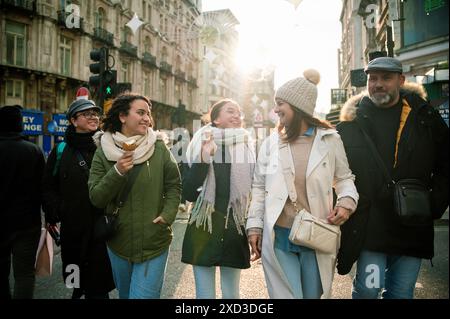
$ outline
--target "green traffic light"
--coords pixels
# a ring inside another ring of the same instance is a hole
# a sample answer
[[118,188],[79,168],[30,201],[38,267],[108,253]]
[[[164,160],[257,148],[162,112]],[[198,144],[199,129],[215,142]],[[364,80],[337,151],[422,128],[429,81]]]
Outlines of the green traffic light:
[[110,86],[107,86],[106,90],[106,94],[112,94],[112,91]]

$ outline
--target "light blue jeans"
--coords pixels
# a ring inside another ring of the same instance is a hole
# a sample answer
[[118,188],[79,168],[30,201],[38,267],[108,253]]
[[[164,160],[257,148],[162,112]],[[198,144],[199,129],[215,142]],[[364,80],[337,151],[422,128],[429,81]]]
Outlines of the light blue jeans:
[[159,299],[163,282],[167,261],[169,250],[168,249],[158,256],[142,263],[131,263],[127,260],[118,256],[108,248],[108,253],[111,263],[114,281],[119,293],[119,299]]
[[293,290],[294,297],[298,299],[320,299],[323,292],[322,287],[319,269],[317,263],[315,251],[306,247],[299,246],[299,252],[287,252],[275,247],[275,254],[282,269],[285,274],[290,285]]
[[412,299],[414,295],[414,290],[421,265],[421,259],[415,257],[391,255],[365,250],[361,252],[357,265],[357,272],[353,281],[352,296],[353,299],[377,299],[381,291],[383,299]]
[[[215,282],[216,266],[209,267],[199,266],[194,265],[193,267],[196,289],[196,299],[216,299],[216,287]],[[240,299],[239,290],[239,286],[241,269],[220,266],[220,273],[222,297],[224,299]]]

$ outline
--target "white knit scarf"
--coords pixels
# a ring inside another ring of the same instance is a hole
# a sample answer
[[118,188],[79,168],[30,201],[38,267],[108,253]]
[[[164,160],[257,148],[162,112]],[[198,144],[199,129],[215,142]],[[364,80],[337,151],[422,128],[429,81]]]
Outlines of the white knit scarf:
[[97,132],[94,136],[94,140],[100,140],[100,144],[107,159],[107,160],[117,162],[124,153],[125,151],[122,149],[123,143],[128,143],[134,140],[137,146],[137,147],[134,151],[133,160],[133,164],[140,164],[148,160],[153,154],[157,138],[157,134],[149,127],[145,135],[139,135],[128,137],[119,132],[112,133],[110,132]]
[[[241,128],[237,129],[220,129],[207,125],[197,131],[188,147],[186,155],[190,168],[195,161],[198,162],[200,158],[202,142],[206,132],[211,132],[214,141],[219,147],[222,146],[228,147],[229,158],[222,159],[220,154],[216,154],[215,161],[220,162],[231,163],[230,182],[230,196],[226,214],[225,228],[227,228],[229,216],[231,211],[238,233],[243,234],[241,228],[245,223],[250,202],[250,198],[253,175],[256,159],[253,140],[246,130]],[[212,214],[215,208],[216,183],[213,164],[211,163],[200,194],[196,202],[191,214],[190,224],[196,223],[197,228],[202,225],[204,229],[208,228],[208,232],[212,233]]]

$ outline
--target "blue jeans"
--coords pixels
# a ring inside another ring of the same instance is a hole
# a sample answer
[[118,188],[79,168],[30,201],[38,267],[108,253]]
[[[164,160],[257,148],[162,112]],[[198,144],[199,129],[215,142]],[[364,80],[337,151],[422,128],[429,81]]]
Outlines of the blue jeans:
[[[215,265],[211,267],[197,266],[193,265],[196,289],[196,299],[216,299],[216,294],[215,279],[216,269]],[[241,269],[220,266],[220,271],[221,283],[222,299],[240,299],[239,290],[239,286]]]
[[274,250],[279,263],[289,282],[294,294],[294,297],[298,299],[319,299],[323,293],[319,269],[316,258],[315,251],[306,247],[299,246],[299,252],[287,252],[275,247]]
[[382,291],[382,298],[389,299],[412,299],[414,295],[414,290],[421,264],[421,259],[415,257],[391,255],[365,250],[361,252],[357,265],[357,270],[356,275],[353,281],[352,296],[353,299],[377,299]]
[[168,249],[158,256],[142,263],[131,263],[127,260],[118,256],[108,248],[108,253],[111,263],[114,281],[119,293],[119,299],[159,299],[163,282],[167,261],[169,249]]

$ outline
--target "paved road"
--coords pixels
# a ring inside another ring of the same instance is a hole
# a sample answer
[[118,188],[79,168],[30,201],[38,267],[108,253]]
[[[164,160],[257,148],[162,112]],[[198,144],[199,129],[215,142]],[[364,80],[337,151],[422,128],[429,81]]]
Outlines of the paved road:
[[[449,231],[448,222],[435,227],[435,248],[436,256],[433,260],[434,268],[429,262],[424,260],[416,287],[415,298],[422,299],[449,299],[449,293],[448,285],[449,281],[448,258],[449,254]],[[182,238],[186,227],[186,219],[178,219],[174,225],[174,241],[171,247],[162,298],[173,298],[178,299],[195,298],[195,291],[192,266],[180,263]],[[61,277],[61,261],[58,253],[54,261],[54,274],[50,277],[37,279],[35,297],[39,299],[69,299],[72,291],[63,285]],[[251,268],[242,272],[241,289],[241,298],[268,298],[261,262],[255,262]],[[348,275],[344,276],[336,275],[333,287],[332,297],[338,299],[351,299],[351,283],[354,270]],[[216,278],[217,295],[220,296],[219,285],[219,278]],[[111,292],[111,298],[117,298],[117,291]]]

